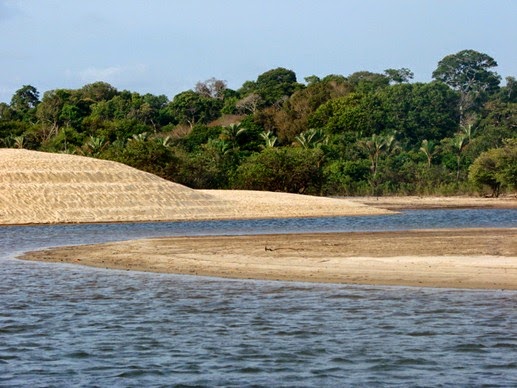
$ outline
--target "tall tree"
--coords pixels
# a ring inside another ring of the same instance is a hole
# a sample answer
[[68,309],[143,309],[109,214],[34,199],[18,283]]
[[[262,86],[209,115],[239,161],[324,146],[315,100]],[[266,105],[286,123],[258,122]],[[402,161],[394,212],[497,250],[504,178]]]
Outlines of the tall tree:
[[443,82],[459,92],[460,94],[460,111],[461,119],[463,119],[469,110],[475,108],[486,99],[487,96],[497,91],[501,78],[496,72],[489,70],[497,66],[497,62],[489,55],[472,50],[463,50],[455,54],[448,55],[441,60],[432,75],[435,79]]
[[296,74],[291,70],[279,67],[268,71],[258,76],[257,81],[255,82],[247,81],[239,91],[241,95],[245,96],[252,93],[259,95],[264,106],[270,106],[281,102],[293,94],[297,90],[303,87],[302,85],[297,83]]
[[39,93],[35,87],[30,85],[25,85],[16,91],[12,97],[10,105],[11,108],[18,117],[22,120],[26,120],[30,119],[29,114],[34,111],[39,103]]

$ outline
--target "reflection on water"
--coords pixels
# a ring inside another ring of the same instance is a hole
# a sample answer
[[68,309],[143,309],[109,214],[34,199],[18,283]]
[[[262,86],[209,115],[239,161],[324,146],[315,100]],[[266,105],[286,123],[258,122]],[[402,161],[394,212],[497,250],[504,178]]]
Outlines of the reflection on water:
[[517,386],[517,292],[442,290],[395,287],[374,287],[231,280],[104,270],[55,264],[24,262],[11,259],[16,249],[32,249],[44,246],[177,234],[217,234],[329,230],[414,229],[414,222],[427,222],[426,227],[457,227],[435,221],[437,216],[468,226],[497,221],[499,226],[516,226],[516,211],[462,214],[459,210],[442,214],[435,212],[409,212],[391,225],[386,225],[386,218],[261,221],[252,222],[204,223],[131,224],[0,228],[0,244],[3,254],[0,262],[0,386],[166,386],[176,384],[203,386],[279,385],[286,386],[387,385],[408,386]]

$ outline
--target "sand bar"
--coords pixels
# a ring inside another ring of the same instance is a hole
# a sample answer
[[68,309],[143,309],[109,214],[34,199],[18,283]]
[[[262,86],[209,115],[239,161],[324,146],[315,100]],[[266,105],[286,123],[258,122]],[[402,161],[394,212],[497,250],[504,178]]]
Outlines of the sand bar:
[[517,290],[517,228],[503,229],[465,229],[398,232],[369,232],[202,237],[180,237],[149,239],[94,245],[57,248],[25,254],[21,259],[52,262],[61,262],[114,269],[211,276],[229,278],[360,284],[479,289],[506,289]]

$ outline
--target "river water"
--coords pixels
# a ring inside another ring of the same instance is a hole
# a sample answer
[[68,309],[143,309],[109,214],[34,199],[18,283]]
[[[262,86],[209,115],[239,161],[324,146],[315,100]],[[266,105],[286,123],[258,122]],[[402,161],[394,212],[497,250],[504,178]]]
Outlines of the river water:
[[171,235],[184,235],[384,230],[456,227],[517,227],[517,210],[434,210],[405,212],[401,215],[292,220],[273,220],[126,224],[72,225],[0,228],[0,387],[133,386],[495,386],[508,387],[517,386],[517,292],[500,290],[486,291],[449,290],[425,288],[354,286],[221,279],[94,269],[62,264],[23,262],[13,258],[19,252],[42,247]]

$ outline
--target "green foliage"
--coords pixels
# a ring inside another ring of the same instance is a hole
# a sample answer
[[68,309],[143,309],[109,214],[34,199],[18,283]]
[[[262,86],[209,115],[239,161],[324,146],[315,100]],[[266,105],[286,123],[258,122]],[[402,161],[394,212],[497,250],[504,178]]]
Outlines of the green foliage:
[[94,83],[88,84],[82,87],[79,91],[83,99],[90,100],[94,102],[105,101],[110,100],[118,94],[118,92],[116,88],[105,82],[96,82]]
[[39,103],[39,93],[36,88],[30,85],[25,85],[16,91],[11,100],[10,107],[14,113],[20,120],[25,121],[30,121],[33,117],[36,108]]
[[139,141],[135,139],[128,141],[125,146],[117,145],[108,148],[104,138],[92,137],[87,144],[91,153],[96,154],[102,158],[107,159],[114,160],[128,165],[144,171],[149,172],[164,178],[171,178],[174,167],[177,160],[173,151],[158,139],[151,139],[148,141]]
[[285,147],[283,148],[266,148],[262,152],[254,154],[245,160],[239,167],[236,172],[235,187],[242,189],[257,190],[278,191],[296,193],[319,193],[322,181],[321,163],[323,156],[322,150],[316,149],[291,148]]
[[502,187],[512,189],[517,186],[517,141],[514,139],[507,142],[505,146],[501,148],[495,148],[482,153],[472,164],[469,169],[469,179],[480,188],[485,185],[490,187],[492,191],[492,196],[498,196]]
[[0,146],[73,153],[116,160],[194,188],[237,188],[339,195],[432,194],[452,194],[471,193],[473,188],[490,187],[495,192],[516,190],[515,144],[517,137],[517,84],[514,77],[507,77],[505,86],[499,88],[499,76],[491,70],[497,62],[485,54],[465,50],[443,58],[434,74],[436,80],[428,83],[409,83],[413,76],[409,68],[387,69],[383,74],[361,71],[346,77],[336,74],[306,77],[306,86],[298,83],[294,72],[284,68],[276,68],[259,75],[255,81],[247,81],[236,91],[227,88],[225,82],[214,78],[198,83],[195,88],[178,94],[170,102],[165,95],[141,94],[125,90],[120,91],[104,81],[88,84],[79,89],[56,89],[45,92],[40,102],[38,90],[27,84],[14,94],[10,104],[0,103]]
[[385,75],[377,73],[373,73],[368,71],[360,71],[352,74],[348,76],[348,81],[353,87],[356,92],[361,93],[372,93],[382,89],[388,86],[390,81],[389,77]]
[[352,93],[346,96],[332,99],[319,107],[309,119],[309,126],[315,128],[324,128],[330,133],[336,133],[348,131],[367,136],[372,134],[379,133],[384,129],[385,124],[384,113],[381,107],[381,101],[376,94],[364,94]]
[[192,152],[196,150],[199,150],[202,145],[207,143],[211,139],[215,139],[219,137],[221,133],[221,127],[209,127],[205,125],[195,125],[192,129],[188,135],[178,140],[177,144],[181,146],[188,152]]
[[368,180],[370,172],[370,165],[368,160],[362,159],[357,160],[334,160],[326,165],[323,170],[324,180],[323,192],[327,195],[367,195],[370,191]]
[[176,122],[183,124],[187,124],[192,127],[196,124],[206,124],[220,116],[220,112],[223,105],[222,100],[204,96],[193,91],[186,91],[175,96],[173,100],[168,106],[168,110]]
[[260,97],[262,106],[270,106],[278,103],[289,97],[298,89],[302,87],[301,85],[297,83],[296,74],[291,70],[279,67],[268,71],[258,76],[256,82],[249,81],[243,84],[242,88],[238,92],[243,96],[254,94],[258,95]]
[[310,128],[309,120],[314,112],[323,104],[333,98],[344,96],[351,92],[352,86],[348,83],[344,77],[327,77],[323,80],[314,80],[305,88],[297,91],[284,103],[279,111],[275,113],[274,120],[279,140],[285,144],[289,144],[295,141],[295,137]]
[[489,55],[472,50],[463,50],[455,54],[448,55],[441,60],[432,75],[437,80],[443,82],[459,92],[461,97],[459,106],[462,117],[470,110],[478,108],[490,95],[497,91],[500,81],[500,76],[489,69],[497,66],[497,62],[492,58]]
[[399,83],[406,83],[413,79],[414,75],[414,74],[410,69],[406,68],[397,69],[393,69],[389,68],[391,69],[386,69],[384,72],[385,74],[388,78],[390,82]]
[[427,84],[400,84],[384,89],[379,93],[379,97],[382,102],[382,109],[385,113],[385,124],[387,129],[399,131],[402,139],[407,142],[409,147],[415,147],[420,144],[422,140],[426,139],[435,141],[452,135],[457,131],[459,122],[458,95],[443,84],[434,82]]
[[54,136],[46,141],[42,144],[41,149],[48,152],[61,152],[68,153],[73,152],[83,144],[85,136],[77,132],[74,128],[70,127],[64,127]]

